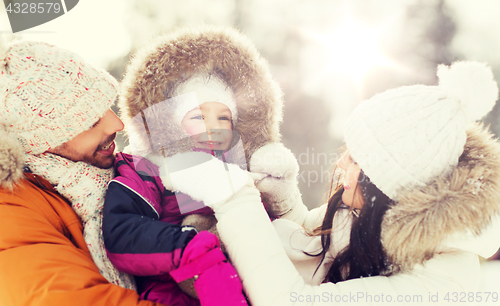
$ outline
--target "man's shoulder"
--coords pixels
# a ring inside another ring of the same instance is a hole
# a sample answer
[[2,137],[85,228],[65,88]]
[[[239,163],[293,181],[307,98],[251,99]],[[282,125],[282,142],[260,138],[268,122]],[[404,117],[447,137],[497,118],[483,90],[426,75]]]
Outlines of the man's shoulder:
[[27,192],[31,192],[38,189],[42,190],[45,189],[44,183],[48,182],[42,178],[29,172],[24,172],[22,178],[21,178],[13,184],[6,187],[0,187],[0,194],[3,196],[20,196]]
[[0,188],[0,205],[8,204],[6,205],[26,206],[28,207],[39,206],[44,203],[51,205],[55,202],[61,202],[68,206],[67,200],[59,194],[49,182],[40,176],[27,172],[25,172],[23,177],[16,184],[10,188]]

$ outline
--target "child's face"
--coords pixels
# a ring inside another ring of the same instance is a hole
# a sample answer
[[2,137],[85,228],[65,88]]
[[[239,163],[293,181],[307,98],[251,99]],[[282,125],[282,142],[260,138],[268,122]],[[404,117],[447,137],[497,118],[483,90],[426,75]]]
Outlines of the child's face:
[[186,114],[181,122],[181,125],[194,141],[196,148],[215,150],[226,150],[229,148],[232,138],[232,114],[228,107],[221,103],[215,102],[204,102],[201,106],[190,111]]

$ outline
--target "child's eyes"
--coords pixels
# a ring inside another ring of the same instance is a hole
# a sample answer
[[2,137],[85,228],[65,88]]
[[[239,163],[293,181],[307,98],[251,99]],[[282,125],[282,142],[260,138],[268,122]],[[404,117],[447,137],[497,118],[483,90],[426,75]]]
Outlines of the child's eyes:
[[[192,116],[191,119],[198,120],[202,120],[204,119],[203,115],[194,115],[196,116]],[[228,116],[222,116],[217,119],[219,120],[224,120],[231,121],[231,118]]]

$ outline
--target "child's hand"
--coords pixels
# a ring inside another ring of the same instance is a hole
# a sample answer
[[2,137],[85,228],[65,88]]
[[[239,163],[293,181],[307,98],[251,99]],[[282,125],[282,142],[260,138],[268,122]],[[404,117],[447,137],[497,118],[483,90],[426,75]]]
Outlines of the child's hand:
[[237,273],[233,266],[227,262],[227,258],[222,252],[219,246],[219,239],[212,234],[206,231],[201,231],[187,244],[183,252],[178,269],[170,270],[170,274],[182,290],[191,296],[199,298],[201,305],[220,305],[222,300],[224,305],[247,305],[244,297],[242,293],[242,285]]
[[292,152],[279,143],[269,143],[256,151],[252,156],[250,160],[250,169],[251,173],[263,173],[267,176],[256,182],[256,186],[259,190],[264,200],[269,204],[271,212],[277,216],[282,216],[292,209],[297,202],[302,203],[300,191],[299,192],[297,178],[299,167],[296,159]]

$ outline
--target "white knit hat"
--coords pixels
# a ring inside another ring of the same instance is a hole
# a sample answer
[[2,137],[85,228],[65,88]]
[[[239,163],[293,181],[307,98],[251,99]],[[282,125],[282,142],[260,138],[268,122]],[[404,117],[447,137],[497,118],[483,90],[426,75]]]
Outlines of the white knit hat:
[[106,72],[96,68],[85,62],[77,55],[71,52],[43,42],[21,42],[6,46],[0,42],[0,126],[17,139],[25,152],[29,154],[38,154],[60,145],[92,127],[114,102],[117,94],[118,85],[115,79]]
[[389,90],[361,103],[354,111],[349,118],[344,132],[346,144],[352,157],[375,185],[391,199],[396,200],[399,190],[425,185],[441,174],[445,173],[458,164],[458,160],[463,151],[466,140],[466,127],[471,121],[480,119],[492,109],[498,97],[498,87],[491,70],[485,64],[474,62],[457,62],[449,67],[440,64],[437,71],[439,86],[427,86],[421,85],[407,86]]
[[173,96],[178,99],[182,96],[182,101],[178,105],[175,111],[175,120],[180,124],[185,115],[190,111],[206,102],[218,102],[223,104],[228,107],[231,112],[233,123],[237,117],[237,111],[232,89],[219,78],[217,76],[204,74],[194,76],[179,85],[174,92]]

